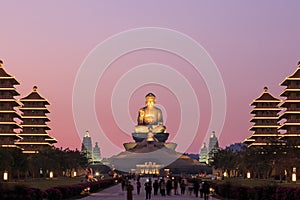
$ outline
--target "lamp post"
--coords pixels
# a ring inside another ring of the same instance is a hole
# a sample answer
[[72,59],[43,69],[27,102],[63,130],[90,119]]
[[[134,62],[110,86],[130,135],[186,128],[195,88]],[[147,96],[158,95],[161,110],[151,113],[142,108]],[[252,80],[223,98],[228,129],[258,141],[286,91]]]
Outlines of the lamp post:
[[292,174],[292,182],[296,182],[297,178],[296,171],[296,167],[293,167]]
[[251,174],[250,171],[247,171],[247,176],[246,174],[247,179],[250,179],[251,178]]
[[3,180],[7,182],[8,180],[8,171],[4,171],[3,178]]
[[50,171],[49,176],[50,179],[53,179],[53,171]]

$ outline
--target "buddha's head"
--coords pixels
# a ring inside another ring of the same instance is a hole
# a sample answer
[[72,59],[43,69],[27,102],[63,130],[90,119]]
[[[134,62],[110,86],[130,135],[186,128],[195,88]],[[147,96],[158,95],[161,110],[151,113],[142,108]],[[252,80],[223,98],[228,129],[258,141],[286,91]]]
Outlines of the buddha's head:
[[152,108],[154,105],[156,101],[155,98],[157,97],[152,93],[148,93],[145,97],[146,101],[146,105],[148,108]]

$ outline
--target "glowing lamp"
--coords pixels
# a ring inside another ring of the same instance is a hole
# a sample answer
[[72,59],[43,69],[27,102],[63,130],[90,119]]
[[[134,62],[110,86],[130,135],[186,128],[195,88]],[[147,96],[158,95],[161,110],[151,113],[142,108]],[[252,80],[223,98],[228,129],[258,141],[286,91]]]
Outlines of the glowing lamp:
[[77,172],[75,170],[73,173],[73,177],[76,177],[77,176]]
[[248,170],[246,177],[249,179],[251,178],[251,174]]
[[54,178],[53,177],[53,171],[50,171],[49,176],[50,179]]
[[3,179],[4,181],[8,181],[8,172],[6,170],[3,175]]
[[292,173],[292,181],[295,182],[296,182],[296,178],[297,180],[296,175],[296,168],[294,166]]

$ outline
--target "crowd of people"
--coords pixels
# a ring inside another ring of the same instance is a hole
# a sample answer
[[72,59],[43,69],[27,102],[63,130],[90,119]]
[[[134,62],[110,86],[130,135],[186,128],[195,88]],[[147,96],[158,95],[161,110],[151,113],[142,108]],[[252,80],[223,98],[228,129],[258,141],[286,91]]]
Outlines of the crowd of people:
[[[189,195],[197,197],[204,198],[204,200],[208,200],[209,195],[210,191],[210,186],[207,181],[203,181],[199,179],[193,178],[195,179],[188,179],[180,177],[174,177],[168,178],[163,177],[159,178],[154,178],[153,182],[151,178],[147,178],[143,185],[145,190],[146,200],[150,200],[152,195],[156,196],[160,194],[163,198],[164,196],[179,195]],[[122,191],[127,190],[127,200],[132,200],[132,194],[134,189],[136,188],[136,195],[140,195],[142,184],[139,176],[135,181],[134,179],[134,184],[132,184],[128,177],[122,179],[121,183]]]

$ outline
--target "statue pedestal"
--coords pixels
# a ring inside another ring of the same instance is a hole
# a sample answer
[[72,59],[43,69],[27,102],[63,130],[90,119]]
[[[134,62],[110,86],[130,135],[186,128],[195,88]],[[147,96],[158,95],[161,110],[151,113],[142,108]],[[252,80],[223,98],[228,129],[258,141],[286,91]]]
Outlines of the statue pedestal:
[[[136,143],[141,142],[145,139],[149,138],[148,137],[148,133],[132,133],[132,136]],[[163,143],[168,139],[169,135],[169,133],[156,133],[152,135],[154,136],[154,138],[159,142],[163,142]]]

